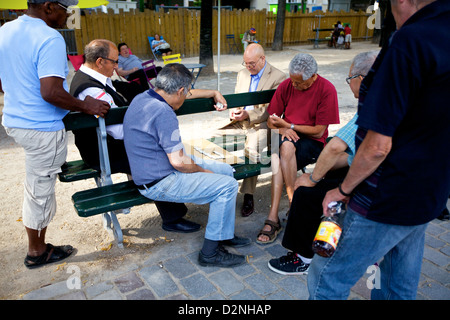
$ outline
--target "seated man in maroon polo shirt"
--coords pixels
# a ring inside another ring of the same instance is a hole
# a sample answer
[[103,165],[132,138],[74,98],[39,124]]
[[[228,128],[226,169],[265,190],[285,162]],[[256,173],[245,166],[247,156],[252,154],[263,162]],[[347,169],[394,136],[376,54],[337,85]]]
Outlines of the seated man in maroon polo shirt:
[[278,130],[279,136],[279,152],[277,152],[277,140],[272,137],[272,196],[271,207],[268,218],[256,241],[261,244],[274,242],[281,228],[278,212],[284,182],[289,200],[291,203],[294,191],[294,184],[298,170],[316,161],[323,147],[328,136],[328,124],[339,124],[339,117],[337,93],[335,87],[327,80],[317,74],[317,63],[311,55],[299,53],[290,61],[289,70],[290,78],[280,84],[273,97],[267,110],[269,114],[268,123],[269,128]]

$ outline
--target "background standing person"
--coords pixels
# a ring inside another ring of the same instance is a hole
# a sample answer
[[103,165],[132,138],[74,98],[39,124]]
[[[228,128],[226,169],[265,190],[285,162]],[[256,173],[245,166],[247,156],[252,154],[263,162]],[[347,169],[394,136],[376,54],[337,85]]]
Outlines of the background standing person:
[[[108,103],[88,97],[82,101],[71,96],[68,92],[66,77],[69,71],[66,53],[66,45],[62,36],[53,28],[63,28],[69,15],[66,7],[78,4],[77,0],[44,1],[40,0],[29,0],[27,13],[15,20],[7,23],[0,28],[0,90],[4,91],[3,125],[8,135],[24,148],[26,177],[24,190],[23,219],[28,238],[28,252],[23,263],[29,268],[33,268],[64,259],[74,252],[72,245],[54,246],[45,242],[47,227],[56,213],[55,185],[57,175],[67,156],[67,145],[66,134],[62,120],[69,110],[84,112],[93,115],[105,116],[110,107]],[[25,43],[27,48],[22,48]]]
[[347,299],[351,288],[366,271],[369,266],[383,258],[380,264],[380,289],[372,289],[372,299],[415,299],[418,286],[423,255],[425,232],[428,222],[439,216],[445,207],[450,190],[450,125],[450,110],[446,90],[450,85],[450,65],[447,57],[450,50],[450,2],[437,0],[391,0],[391,6],[397,29],[386,46],[381,51],[371,71],[363,81],[360,91],[356,139],[356,154],[348,173],[340,186],[328,192],[323,202],[324,212],[331,201],[349,202],[343,225],[343,232],[333,256],[329,259],[315,256],[310,267],[308,282],[310,299]]
[[[237,135],[246,134],[245,150],[246,156],[255,163],[261,160],[261,153],[263,149],[269,147],[267,120],[268,114],[266,111],[268,104],[263,104],[234,109],[230,111],[230,123],[218,130],[217,134]],[[235,93],[252,92],[265,90],[276,89],[280,83],[286,79],[286,74],[274,67],[266,60],[264,50],[260,44],[250,44],[244,52],[243,63],[245,68],[238,72]],[[242,216],[246,217],[252,214],[254,210],[254,202],[253,195],[255,191],[258,177],[254,176],[243,180],[240,190],[244,195],[244,202],[241,211]]]

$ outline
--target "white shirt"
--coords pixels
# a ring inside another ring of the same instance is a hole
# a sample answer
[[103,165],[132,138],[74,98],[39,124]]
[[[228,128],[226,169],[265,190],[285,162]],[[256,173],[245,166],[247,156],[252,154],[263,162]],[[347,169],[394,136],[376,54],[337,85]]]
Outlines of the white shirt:
[[[86,96],[90,96],[96,99],[100,100],[105,101],[110,104],[112,108],[117,107],[112,97],[104,90],[100,88],[96,87],[91,87],[82,91],[77,97],[79,100],[84,100]],[[98,72],[83,65],[78,70],[90,76],[96,80],[100,82],[105,86],[107,85],[114,90],[115,89],[110,78],[105,76]],[[115,139],[119,140],[123,140],[123,125],[121,124],[112,125],[106,126],[106,132],[110,135]]]

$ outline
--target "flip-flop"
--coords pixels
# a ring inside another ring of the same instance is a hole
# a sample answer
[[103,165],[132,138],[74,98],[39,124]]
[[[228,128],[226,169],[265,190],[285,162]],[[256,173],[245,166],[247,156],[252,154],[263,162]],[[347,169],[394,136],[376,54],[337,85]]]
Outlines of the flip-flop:
[[47,264],[60,261],[66,258],[72,254],[74,250],[73,246],[68,245],[62,246],[54,246],[48,243],[46,250],[41,256],[34,257],[27,255],[24,261],[25,266],[30,269],[37,268]]
[[[259,244],[268,244],[274,242],[282,228],[279,220],[278,223],[266,219],[264,225],[268,225],[272,228],[271,229],[270,231],[266,231],[262,229],[260,231],[258,235],[257,236],[256,242]],[[262,241],[258,240],[258,239],[260,235],[265,235],[270,239],[267,241]]]

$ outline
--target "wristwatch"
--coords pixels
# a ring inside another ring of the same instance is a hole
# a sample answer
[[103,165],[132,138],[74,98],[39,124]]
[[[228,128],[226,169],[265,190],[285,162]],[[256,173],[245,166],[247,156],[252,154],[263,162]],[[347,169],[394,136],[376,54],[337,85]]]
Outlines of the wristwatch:
[[295,128],[294,124],[291,124],[290,129],[294,130],[294,126]]

